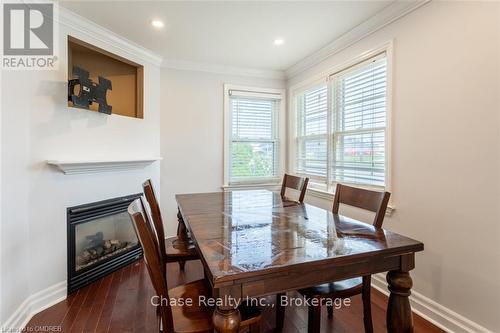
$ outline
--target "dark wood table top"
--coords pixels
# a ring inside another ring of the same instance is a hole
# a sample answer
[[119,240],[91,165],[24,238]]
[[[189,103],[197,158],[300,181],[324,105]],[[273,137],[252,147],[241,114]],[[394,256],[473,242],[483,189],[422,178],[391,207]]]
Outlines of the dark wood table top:
[[176,196],[180,212],[205,265],[208,277],[214,285],[278,272],[289,269],[296,265],[311,265],[311,269],[325,263],[342,265],[374,257],[385,257],[423,251],[423,243],[384,229],[376,229],[372,226],[341,215],[335,215],[328,211],[311,205],[282,201],[280,194],[264,190],[253,190],[214,193],[184,194]]

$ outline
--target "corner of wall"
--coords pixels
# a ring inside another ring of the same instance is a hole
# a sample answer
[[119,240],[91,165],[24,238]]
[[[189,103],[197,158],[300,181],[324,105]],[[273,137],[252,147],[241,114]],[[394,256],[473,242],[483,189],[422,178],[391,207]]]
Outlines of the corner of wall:
[[34,315],[66,299],[67,289],[65,280],[50,287],[29,296],[3,324],[0,328],[0,331],[21,331],[28,323]]

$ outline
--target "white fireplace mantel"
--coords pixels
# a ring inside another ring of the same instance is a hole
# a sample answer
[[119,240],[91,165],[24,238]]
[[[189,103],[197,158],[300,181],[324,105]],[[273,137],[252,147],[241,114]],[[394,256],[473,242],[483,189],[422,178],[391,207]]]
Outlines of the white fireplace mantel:
[[154,158],[137,159],[117,160],[47,160],[47,164],[48,164],[57,168],[66,175],[81,174],[94,173],[107,172],[124,171],[138,169],[142,169],[151,164],[162,159],[161,157],[156,157]]

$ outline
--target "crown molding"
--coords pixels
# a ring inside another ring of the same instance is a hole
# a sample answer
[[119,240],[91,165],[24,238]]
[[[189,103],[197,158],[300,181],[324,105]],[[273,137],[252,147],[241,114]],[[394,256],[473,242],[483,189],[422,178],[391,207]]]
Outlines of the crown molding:
[[304,58],[295,64],[288,68],[285,72],[287,80],[323,61],[329,57],[339,52],[397,20],[431,1],[432,0],[418,0],[416,1],[396,1],[379,12],[322,48]]
[[171,69],[191,71],[204,72],[217,74],[221,74],[241,76],[246,76],[280,80],[284,80],[286,78],[285,71],[256,69],[252,68],[228,66],[224,65],[202,63],[180,60],[170,60],[164,59],[162,63],[162,67]]
[[98,40],[104,44],[108,44],[133,57],[138,57],[143,60],[164,68],[180,70],[203,72],[218,74],[255,77],[280,80],[288,79],[308,69],[366,37],[431,1],[432,0],[418,0],[416,1],[396,1],[365,21],[324,47],[301,60],[284,71],[260,69],[216,64],[203,63],[181,60],[173,60],[165,59],[140,45],[129,40],[65,8],[59,6],[59,18],[60,24]]
[[156,54],[150,50],[117,34],[116,33],[101,26],[96,23],[73,12],[63,7],[59,6],[58,11],[59,11],[58,20],[60,24],[66,27],[88,36],[106,45],[110,45],[114,48],[134,58],[138,58],[153,65],[160,66],[162,62],[162,57]]

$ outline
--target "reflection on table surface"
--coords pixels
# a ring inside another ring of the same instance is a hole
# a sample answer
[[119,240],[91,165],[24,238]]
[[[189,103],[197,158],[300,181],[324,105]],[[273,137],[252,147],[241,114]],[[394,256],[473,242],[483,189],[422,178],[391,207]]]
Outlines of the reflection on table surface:
[[341,215],[335,215],[328,211],[311,205],[281,200],[280,194],[264,190],[177,195],[177,200],[184,219],[208,266],[213,277],[220,277],[230,275],[319,260],[332,260],[345,256],[380,251],[415,244],[419,242],[382,229],[377,229],[372,226]]

